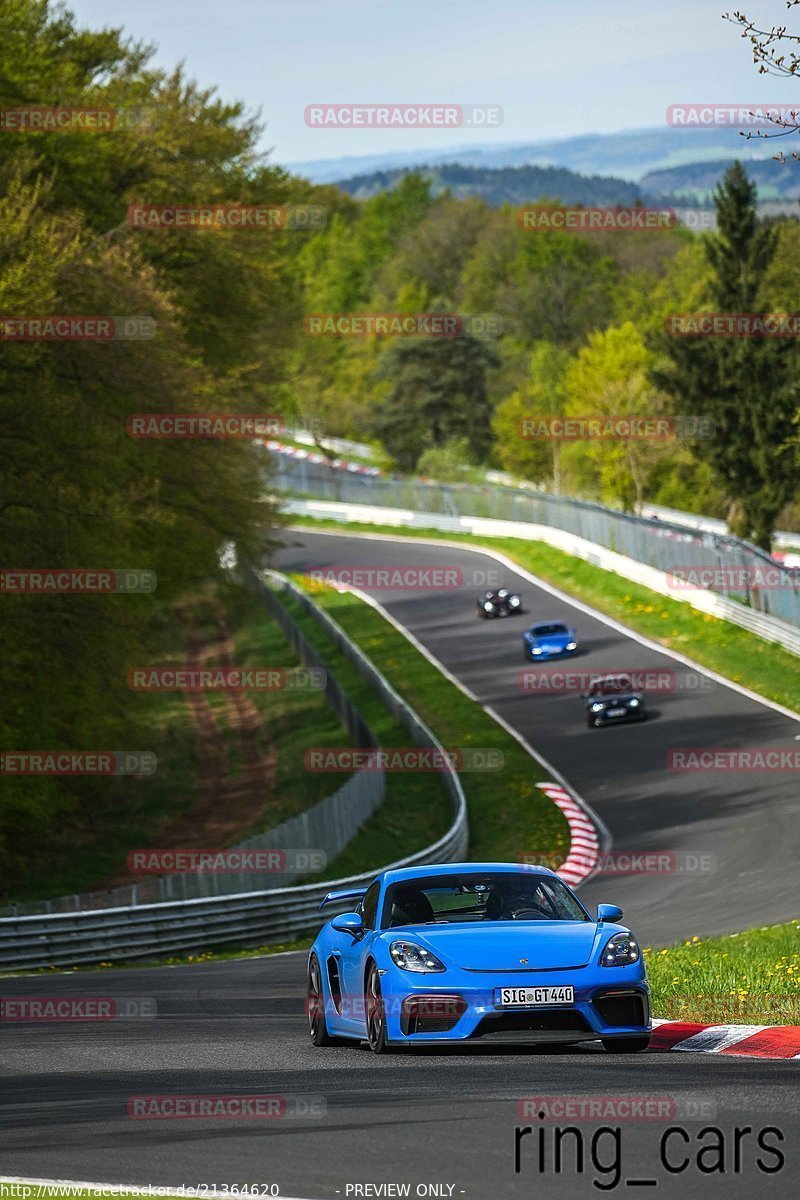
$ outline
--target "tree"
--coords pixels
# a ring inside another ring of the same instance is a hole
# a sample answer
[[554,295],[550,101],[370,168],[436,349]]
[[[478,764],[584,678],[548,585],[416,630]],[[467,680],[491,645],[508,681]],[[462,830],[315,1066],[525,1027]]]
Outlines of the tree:
[[391,390],[373,416],[372,430],[402,470],[411,471],[423,452],[431,446],[440,447],[455,438],[465,438],[471,455],[476,463],[486,454],[490,443],[490,405],[488,396],[487,371],[500,363],[497,354],[489,345],[468,334],[463,336],[397,341],[385,352],[377,371],[377,378],[390,382]]
[[522,422],[533,416],[543,418],[563,415],[565,402],[564,377],[571,358],[568,351],[547,341],[538,343],[530,357],[529,377],[524,385],[500,402],[495,411],[492,423],[495,440],[495,455],[504,469],[521,478],[531,481],[552,480],[552,489],[557,494],[561,491],[560,444],[557,440],[539,440],[525,437]]
[[[635,326],[629,323],[594,333],[567,370],[564,385],[564,412],[573,418],[592,417],[620,418],[657,416],[664,403],[648,378],[648,369],[653,365],[653,357]],[[563,453],[565,467],[577,480],[582,490],[587,489],[609,502],[619,504],[628,511],[638,508],[643,500],[648,469],[665,451],[665,444],[642,437],[606,436],[566,443]]]
[[[670,395],[675,411],[692,416],[705,415],[715,423],[715,435],[695,443],[695,455],[711,464],[728,497],[728,521],[731,531],[769,551],[776,517],[798,488],[798,454],[792,441],[798,397],[797,371],[798,351],[791,339],[744,337],[661,337],[657,341],[665,360],[651,376]],[[739,162],[729,169],[715,194],[718,231],[704,242],[710,273],[707,284],[707,303],[713,313],[752,314],[771,301],[767,283],[779,236],[775,225],[757,223],[756,189]]]

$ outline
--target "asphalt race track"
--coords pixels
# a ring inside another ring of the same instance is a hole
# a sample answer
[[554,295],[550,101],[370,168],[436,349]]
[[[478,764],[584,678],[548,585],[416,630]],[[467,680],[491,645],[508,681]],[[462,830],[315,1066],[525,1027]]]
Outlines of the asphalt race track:
[[[662,944],[697,934],[711,935],[794,918],[800,908],[800,793],[791,772],[677,772],[666,769],[670,748],[796,748],[800,723],[703,675],[701,691],[698,673],[501,567],[494,559],[476,552],[409,541],[386,541],[295,530],[286,536],[297,542],[277,556],[278,568],[293,571],[354,567],[459,567],[465,583],[456,590],[383,591],[365,588],[486,705],[490,705],[575,787],[611,831],[614,851],[664,851],[674,853],[679,872],[593,878],[581,890],[582,900],[619,903],[645,945]],[[645,723],[589,730],[580,696],[528,693],[519,689],[519,674],[531,665],[523,659],[521,632],[531,622],[560,619],[576,627],[581,653],[566,666],[577,671],[676,671],[676,688],[648,698],[651,716]],[[475,618],[475,598],[492,584],[520,591],[526,614],[487,622]],[[498,802],[502,804],[502,773],[498,779]]]
[[[0,1022],[0,1175],[160,1185],[213,1187],[278,1185],[281,1197],[430,1196],[491,1200],[649,1194],[692,1200],[754,1196],[796,1197],[800,1165],[800,1063],[675,1052],[620,1056],[587,1046],[568,1051],[490,1046],[378,1057],[358,1045],[316,1050],[309,1045],[303,1008],[304,954],[236,962],[49,975],[3,981],[2,996],[128,997],[143,1014],[138,1019],[42,1024]],[[483,623],[474,617],[473,569],[497,570],[497,563],[465,551],[301,533],[279,559],[283,568],[354,564],[460,565],[470,581],[461,591],[390,593],[378,597],[432,652],[531,741],[600,814],[613,833],[615,849],[664,849],[717,856],[714,872],[594,879],[581,891],[585,900],[620,902],[640,935],[654,944],[696,932],[730,930],[797,916],[798,799],[787,776],[677,775],[664,769],[666,748],[675,746],[792,745],[799,725],[722,685],[700,695],[682,689],[657,698],[653,720],[644,724],[589,732],[578,697],[522,695],[517,688],[523,618]],[[529,618],[574,617],[590,670],[676,667],[675,662],[504,572],[504,582],[521,590]],[[286,1096],[285,1108],[276,1119],[133,1119],[133,1097],[251,1095]],[[650,1119],[624,1119],[619,1108],[598,1118],[540,1119],[519,1108],[525,1097],[536,1098],[533,1113],[564,1097],[651,1106]],[[554,1126],[575,1128],[564,1145],[560,1172],[554,1170]],[[536,1126],[520,1143],[520,1172],[515,1174],[515,1129]]]

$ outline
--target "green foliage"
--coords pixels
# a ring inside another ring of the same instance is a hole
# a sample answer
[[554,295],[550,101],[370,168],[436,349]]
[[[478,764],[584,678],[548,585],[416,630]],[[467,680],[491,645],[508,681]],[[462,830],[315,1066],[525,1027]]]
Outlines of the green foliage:
[[[676,411],[690,415],[706,414],[715,424],[715,436],[696,442],[695,455],[710,464],[726,495],[729,507],[728,522],[733,532],[768,550],[778,514],[797,493],[800,474],[794,423],[800,391],[797,381],[798,351],[791,339],[745,337],[687,338],[662,336],[657,343],[666,363],[652,372],[653,379],[670,394]],[[739,163],[730,168],[715,195],[719,232],[703,242],[709,269],[705,293],[706,308],[715,313],[747,314],[772,309],[782,278],[774,262],[781,235],[775,225],[758,223],[755,210],[756,190]]]
[[464,438],[474,462],[485,456],[490,442],[490,412],[486,371],[500,362],[494,349],[473,336],[464,336],[396,341],[385,353],[378,369],[379,376],[391,384],[391,392],[374,415],[372,429],[402,470],[412,470],[428,446],[441,447],[454,438]]

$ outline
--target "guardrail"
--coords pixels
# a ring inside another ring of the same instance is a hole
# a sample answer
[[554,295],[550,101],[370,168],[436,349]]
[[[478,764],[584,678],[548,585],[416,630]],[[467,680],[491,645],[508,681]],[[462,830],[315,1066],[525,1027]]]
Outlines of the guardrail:
[[267,480],[272,488],[293,493],[296,497],[411,511],[421,524],[435,525],[428,517],[437,516],[510,522],[519,527],[549,527],[667,574],[710,569],[719,570],[719,587],[707,589],[742,607],[800,629],[800,571],[788,573],[779,587],[757,587],[748,582],[779,570],[777,562],[754,545],[731,536],[618,512],[596,503],[518,489],[503,489],[489,486],[432,484],[410,479],[393,480],[338,472],[307,462],[285,461],[278,455],[272,457],[276,467]]
[[567,532],[542,525],[513,523],[494,519],[424,513],[403,509],[392,509],[376,506],[290,498],[283,501],[284,511],[329,520],[375,523],[379,522],[400,528],[404,526],[493,537],[510,537],[544,542],[675,600],[687,603],[698,610],[738,625],[766,640],[777,643],[790,652],[800,656],[800,629],[707,590],[696,588],[675,591],[664,572]]
[[[0,918],[0,971],[158,957],[202,947],[231,944],[244,946],[284,940],[307,931],[315,931],[337,908],[319,914],[319,903],[328,890],[369,883],[381,867],[359,875],[318,883],[192,900],[121,906],[104,910]],[[443,762],[441,777],[453,805],[453,822],[445,834],[433,844],[388,866],[392,868],[431,863],[460,861],[466,857],[468,841],[466,800],[458,777],[436,736],[329,615],[316,607],[303,592],[275,572],[264,574],[287,591],[317,620],[360,674],[375,688],[386,705],[416,743],[437,750]],[[267,590],[260,580],[255,581],[258,588]]]

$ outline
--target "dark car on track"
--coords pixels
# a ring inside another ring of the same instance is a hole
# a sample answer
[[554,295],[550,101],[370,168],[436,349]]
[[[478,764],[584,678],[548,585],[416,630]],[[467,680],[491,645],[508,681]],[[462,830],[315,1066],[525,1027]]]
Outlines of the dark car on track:
[[596,678],[591,682],[588,693],[584,696],[588,728],[596,728],[603,725],[619,723],[632,720],[641,721],[646,719],[647,714],[644,698],[641,692],[636,690],[630,677],[626,675],[609,675]]
[[483,619],[508,616],[522,611],[521,600],[519,595],[505,588],[489,590],[477,599],[477,615]]

